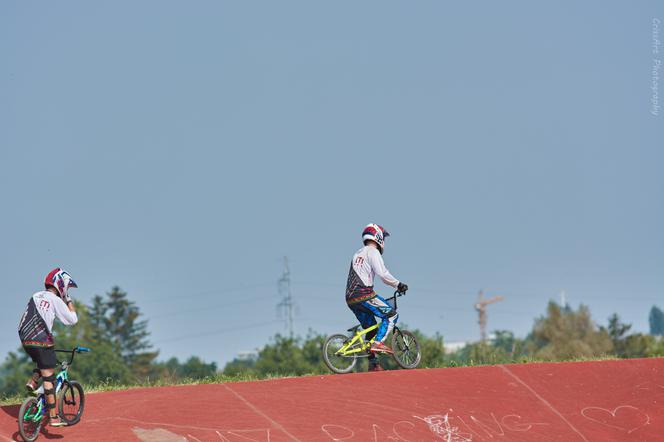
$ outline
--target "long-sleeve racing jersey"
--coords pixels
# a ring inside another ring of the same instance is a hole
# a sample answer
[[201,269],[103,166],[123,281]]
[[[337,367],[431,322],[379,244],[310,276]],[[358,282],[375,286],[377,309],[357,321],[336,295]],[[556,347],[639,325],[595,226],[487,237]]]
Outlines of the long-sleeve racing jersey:
[[48,291],[41,291],[34,294],[31,298],[28,304],[19,324],[18,331],[23,346],[32,347],[50,347],[54,345],[54,341],[52,333],[53,324],[56,317],[65,325],[73,325],[77,323],[78,319],[76,312],[71,312],[63,300],[52,292]]
[[354,304],[374,298],[376,294],[373,288],[374,281],[374,277],[377,276],[386,284],[395,288],[399,285],[399,281],[390,274],[385,265],[382,257],[380,253],[376,248],[369,246],[364,246],[354,254],[350,267],[346,290],[346,300],[348,304]]

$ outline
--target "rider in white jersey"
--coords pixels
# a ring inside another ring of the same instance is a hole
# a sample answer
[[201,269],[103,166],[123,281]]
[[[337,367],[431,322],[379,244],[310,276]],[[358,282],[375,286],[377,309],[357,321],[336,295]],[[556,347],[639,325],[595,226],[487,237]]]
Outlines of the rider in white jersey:
[[376,324],[376,317],[381,318],[381,324],[377,331],[367,333],[367,337],[372,341],[369,371],[376,371],[382,370],[375,353],[392,353],[391,349],[383,342],[398,320],[398,315],[395,309],[383,298],[376,293],[373,288],[374,277],[378,276],[384,283],[395,288],[401,292],[406,292],[408,286],[394,278],[387,269],[382,258],[385,238],[390,235],[384,228],[376,224],[370,224],[364,228],[362,235],[364,246],[354,254],[349,272],[346,291],[346,301],[349,308],[353,311],[363,328],[368,328]]
[[66,271],[56,268],[45,277],[45,290],[32,295],[19,323],[18,332],[23,348],[37,366],[33,371],[33,375],[26,385],[29,391],[34,391],[37,387],[39,379],[43,377],[43,384],[50,421],[49,425],[55,427],[67,425],[57,414],[55,400],[54,384],[55,380],[54,369],[57,362],[54,347],[54,341],[52,331],[54,320],[59,319],[63,324],[71,326],[77,323],[78,319],[74,305],[68,293],[68,289],[78,287]]

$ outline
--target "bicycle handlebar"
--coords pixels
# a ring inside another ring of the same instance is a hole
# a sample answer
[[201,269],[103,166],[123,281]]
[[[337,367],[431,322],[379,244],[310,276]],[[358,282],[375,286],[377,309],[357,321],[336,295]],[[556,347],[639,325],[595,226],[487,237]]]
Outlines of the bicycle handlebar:
[[401,292],[397,290],[396,290],[393,295],[392,297],[386,299],[393,299],[394,301],[394,307],[396,310],[397,306],[397,303],[396,298],[407,295],[406,294],[406,291]]
[[68,363],[66,364],[70,365],[72,364],[74,357],[76,353],[87,352],[91,352],[91,348],[83,347],[78,346],[71,350],[69,350],[55,349],[55,352],[67,353],[71,353],[71,356]]
[[389,299],[396,299],[398,297],[404,296],[406,295],[406,291],[401,292],[397,290],[396,289],[392,297],[388,298]]

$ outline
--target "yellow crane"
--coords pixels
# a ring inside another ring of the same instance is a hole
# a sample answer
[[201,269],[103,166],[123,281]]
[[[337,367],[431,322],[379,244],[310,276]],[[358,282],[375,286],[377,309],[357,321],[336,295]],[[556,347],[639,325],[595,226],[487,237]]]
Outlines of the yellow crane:
[[504,299],[502,296],[495,296],[489,299],[484,299],[483,290],[479,290],[478,299],[474,306],[478,312],[479,318],[478,322],[480,327],[481,342],[486,342],[486,333],[487,317],[486,306],[493,303],[500,301]]

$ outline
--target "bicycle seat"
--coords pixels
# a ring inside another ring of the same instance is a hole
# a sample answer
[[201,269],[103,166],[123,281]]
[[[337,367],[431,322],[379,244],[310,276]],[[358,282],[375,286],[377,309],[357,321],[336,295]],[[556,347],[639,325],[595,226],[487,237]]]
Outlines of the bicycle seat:
[[355,333],[360,327],[361,329],[361,325],[357,324],[359,325],[356,325],[352,327],[347,330],[348,332]]

